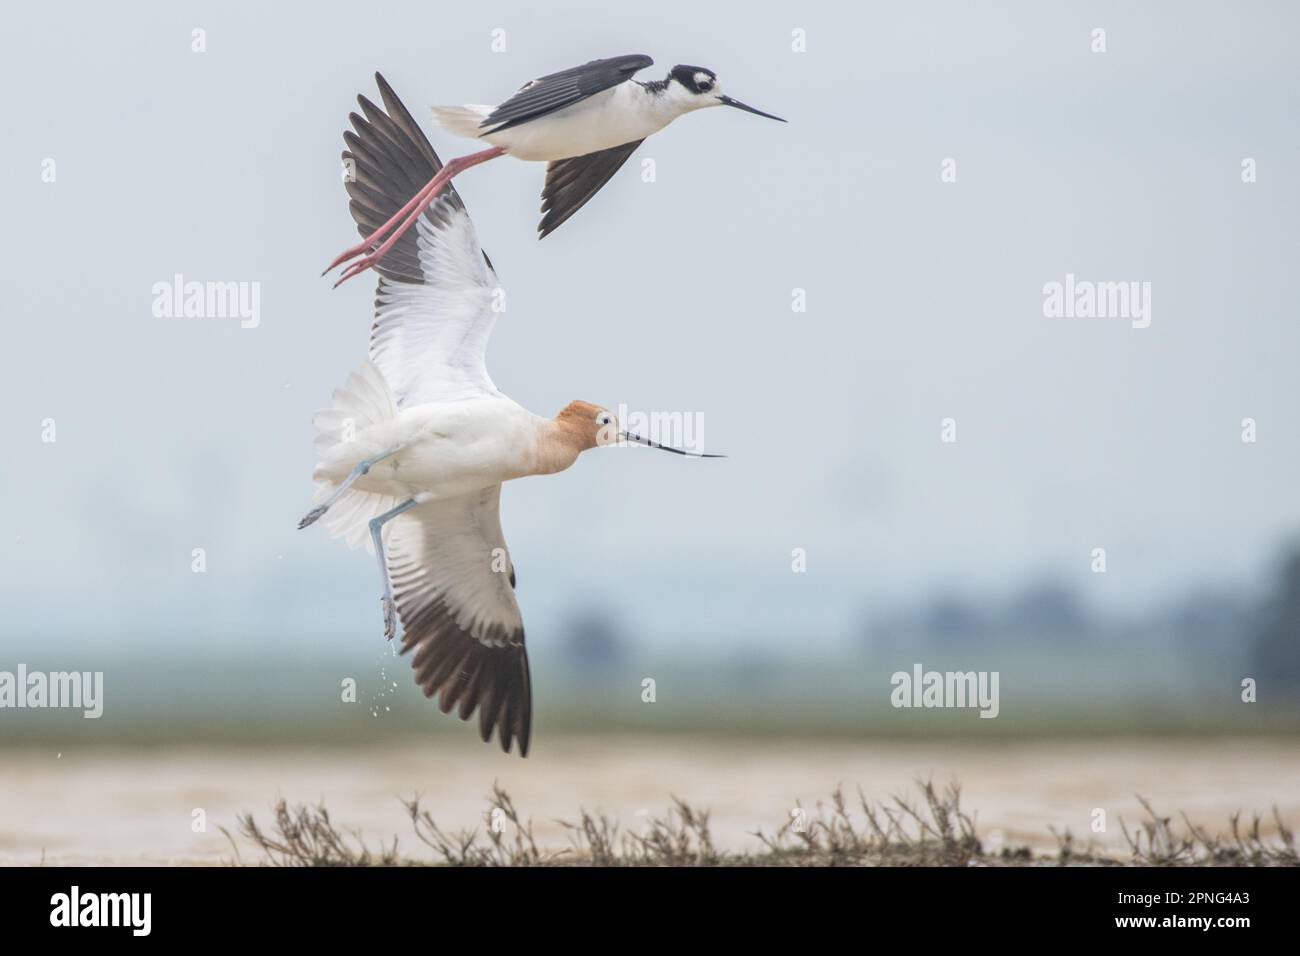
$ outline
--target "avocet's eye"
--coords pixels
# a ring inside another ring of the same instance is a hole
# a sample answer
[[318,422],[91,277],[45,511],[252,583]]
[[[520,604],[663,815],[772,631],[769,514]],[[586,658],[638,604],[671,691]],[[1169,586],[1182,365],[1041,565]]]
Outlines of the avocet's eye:
[[603,426],[608,426],[612,421],[612,417],[607,413],[601,412],[603,413],[598,414],[596,420],[597,424]]

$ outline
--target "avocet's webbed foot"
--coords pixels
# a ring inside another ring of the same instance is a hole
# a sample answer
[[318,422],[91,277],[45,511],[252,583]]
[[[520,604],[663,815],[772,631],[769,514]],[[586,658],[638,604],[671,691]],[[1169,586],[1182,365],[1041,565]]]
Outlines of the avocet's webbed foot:
[[385,637],[390,640],[396,635],[396,613],[394,601],[389,594],[385,594],[381,599],[383,611]]
[[309,511],[300,521],[297,526],[299,530],[306,528],[312,524],[325,514],[329,506],[325,503]]
[[370,459],[364,460],[357,464],[349,475],[322,504],[311,510],[298,524],[298,530],[303,529],[311,525],[327,512],[357,480],[367,474],[372,466],[396,454],[399,448],[394,447]]

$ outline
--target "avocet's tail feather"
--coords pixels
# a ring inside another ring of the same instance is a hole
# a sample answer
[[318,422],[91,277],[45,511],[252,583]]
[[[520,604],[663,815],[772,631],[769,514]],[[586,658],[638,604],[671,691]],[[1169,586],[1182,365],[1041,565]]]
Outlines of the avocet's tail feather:
[[[392,391],[379,368],[367,360],[362,367],[350,375],[344,385],[333,393],[331,407],[317,412],[313,419],[316,435],[314,441],[318,457],[317,482],[313,500],[316,505],[323,504],[336,490],[338,482],[320,477],[322,466],[357,440],[357,436],[373,425],[396,417],[398,410]],[[370,520],[395,507],[398,502],[393,496],[373,493],[350,488],[318,519],[332,537],[342,537],[351,548],[363,547],[373,552],[369,529]]]
[[356,435],[371,425],[394,418],[398,412],[395,399],[389,386],[381,371],[374,363],[367,360],[359,369],[351,374],[345,383],[333,393],[331,407],[317,412],[312,419],[316,430],[315,445],[322,450],[355,440]]

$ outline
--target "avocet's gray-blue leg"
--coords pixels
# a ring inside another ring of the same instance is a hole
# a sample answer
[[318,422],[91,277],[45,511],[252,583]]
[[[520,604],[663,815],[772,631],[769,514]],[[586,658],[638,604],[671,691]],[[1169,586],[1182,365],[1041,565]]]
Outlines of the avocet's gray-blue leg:
[[340,486],[331,494],[327,500],[317,507],[312,509],[298,524],[298,530],[308,527],[325,514],[328,510],[349,488],[356,481],[367,473],[371,467],[396,453],[399,449],[393,448],[373,458],[364,460],[358,464]]
[[392,509],[370,520],[369,525],[372,540],[378,563],[384,590],[382,600],[384,623],[385,638],[392,639],[396,631],[396,615],[391,583],[387,568],[382,531],[384,524],[420,503],[415,497],[398,505]]

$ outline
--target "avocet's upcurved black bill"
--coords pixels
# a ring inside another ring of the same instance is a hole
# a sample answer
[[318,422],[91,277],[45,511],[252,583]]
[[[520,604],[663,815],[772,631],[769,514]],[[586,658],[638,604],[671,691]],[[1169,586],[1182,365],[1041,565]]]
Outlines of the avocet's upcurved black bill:
[[717,98],[725,105],[730,106],[763,117],[783,122],[788,122],[777,116],[766,113],[725,95],[722,95]]
[[725,458],[725,455],[696,453],[664,445],[627,431],[620,433],[620,438],[628,442],[635,443],[689,457],[706,458]]

